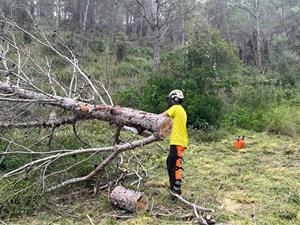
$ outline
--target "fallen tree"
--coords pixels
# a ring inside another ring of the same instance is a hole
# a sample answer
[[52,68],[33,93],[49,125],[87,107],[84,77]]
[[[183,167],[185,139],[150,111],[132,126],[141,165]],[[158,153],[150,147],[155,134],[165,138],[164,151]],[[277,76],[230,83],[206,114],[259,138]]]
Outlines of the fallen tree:
[[[116,129],[115,141],[116,145],[108,147],[79,149],[56,149],[48,151],[37,151],[28,146],[20,146],[23,150],[9,151],[11,145],[17,145],[14,141],[0,135],[1,140],[8,143],[7,149],[0,153],[2,160],[9,156],[16,155],[33,155],[35,159],[11,170],[2,175],[1,179],[22,175],[27,176],[28,171],[40,171],[40,180],[44,191],[51,191],[79,182],[86,181],[94,177],[116,158],[121,152],[140,147],[165,138],[170,132],[172,125],[169,118],[158,115],[124,107],[114,106],[108,90],[106,89],[104,80],[97,80],[92,76],[87,74],[81,69],[77,54],[57,35],[55,42],[50,41],[51,34],[44,32],[31,16],[34,25],[35,23],[35,30],[29,32],[13,21],[6,18],[2,15],[0,19],[3,28],[0,37],[0,102],[2,103],[0,121],[0,129],[28,129],[33,128],[45,129],[52,128],[52,132],[43,138],[50,138],[49,143],[50,145],[54,132],[59,132],[59,128],[69,124],[74,126],[74,132],[77,136],[75,125],[78,121],[97,120],[106,121]],[[103,153],[107,153],[95,168],[82,177],[73,177],[62,182],[47,186],[51,177],[70,171],[77,165],[95,156]],[[52,70],[50,61],[46,56],[44,60],[34,54],[34,49],[45,48],[68,65],[71,76],[68,83],[59,81]],[[148,131],[150,136],[143,139],[138,138],[127,143],[120,143],[119,138],[122,127],[133,127],[140,133]],[[49,168],[59,160],[76,155],[84,155],[83,159],[74,165],[55,171],[48,172]],[[24,33],[31,38],[31,43],[25,43],[17,36]],[[24,114],[37,115],[27,119]],[[58,109],[63,109],[63,114],[57,114]]]
[[[130,150],[144,146],[163,139],[170,133],[172,126],[171,120],[167,117],[129,108],[114,105],[104,79],[97,80],[94,76],[86,74],[80,66],[80,59],[74,51],[67,45],[57,33],[54,41],[49,39],[53,34],[44,32],[36,22],[32,19],[34,25],[34,30],[29,32],[13,21],[6,18],[2,15],[0,22],[3,26],[0,36],[0,101],[2,105],[0,109],[0,140],[7,144],[3,151],[0,151],[0,165],[7,157],[16,156],[31,156],[24,162],[16,168],[6,168],[6,172],[0,175],[0,181],[18,178],[12,182],[12,186],[33,177],[38,190],[41,186],[42,192],[51,192],[73,184],[85,182],[97,178],[96,190],[118,185],[119,181],[129,175],[124,172],[115,182],[113,177],[105,183],[100,185],[99,178],[105,174],[107,168],[119,155],[121,166],[123,159],[121,153]],[[49,138],[49,147],[55,133],[60,131],[65,125],[72,125],[75,136],[82,141],[76,131],[75,124],[80,121],[107,121],[115,130],[114,145],[105,147],[97,147],[93,146],[75,149],[50,149],[36,150],[35,146]],[[26,146],[13,140],[5,135],[1,130],[21,129],[30,130],[39,128],[48,131],[51,127],[51,132],[30,146]],[[51,62],[47,57],[42,58],[35,54],[35,49],[45,48],[66,63],[70,73],[68,79],[61,81],[52,70]],[[144,134],[144,130],[150,135],[142,139],[135,135],[135,139],[121,143],[120,134],[123,127],[136,130],[138,134]],[[81,176],[72,174],[73,169],[100,155],[102,160],[97,161],[93,168],[86,170]],[[132,200],[127,204],[132,211],[140,211],[135,209],[136,203],[144,210],[147,202],[143,200],[139,202],[141,196],[132,194]],[[21,187],[15,194],[27,193],[32,184],[30,179],[26,187]],[[71,157],[78,157],[73,164],[57,165],[59,161],[68,161]],[[139,179],[131,183],[139,185],[143,179],[136,169],[133,175]],[[31,43],[25,43],[20,39],[21,33],[31,38]],[[189,205],[201,211],[212,211],[194,204]],[[120,205],[122,194],[116,197],[116,205]],[[147,174],[139,161],[138,168],[142,168],[147,176]],[[12,151],[10,146],[16,146],[17,150]]]

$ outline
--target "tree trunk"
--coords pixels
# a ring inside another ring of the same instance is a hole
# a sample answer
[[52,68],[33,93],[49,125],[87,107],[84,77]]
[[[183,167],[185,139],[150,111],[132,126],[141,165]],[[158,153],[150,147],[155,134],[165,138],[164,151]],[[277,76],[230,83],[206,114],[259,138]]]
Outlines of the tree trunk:
[[153,29],[153,36],[154,34],[153,43],[153,68],[154,70],[158,70],[160,67],[161,60],[160,59],[161,50],[160,41],[161,43],[159,28],[160,27],[156,26]]
[[262,41],[261,26],[260,9],[260,4],[259,0],[254,0],[254,4],[255,16],[256,22],[257,40],[257,66],[260,72],[263,73],[262,56],[262,50],[261,45]]
[[87,18],[88,12],[90,1],[91,0],[87,0],[86,3],[86,4],[83,17],[81,32],[79,33],[81,33],[80,36],[80,45],[81,51],[82,53],[85,38],[86,30]]
[[61,0],[57,0],[56,3],[56,12],[55,25],[55,29],[57,33],[59,30],[59,26],[61,19]]
[[144,43],[143,32],[144,26],[142,13],[140,16],[140,26],[139,41],[139,42],[142,47]]
[[116,186],[112,192],[111,191],[110,198],[111,202],[116,206],[120,208],[125,209],[133,213],[141,214],[142,213],[146,211],[148,207],[148,199],[144,194],[143,192],[136,192],[132,190],[127,189],[121,186]]
[[116,106],[117,107],[102,104],[98,105],[94,105],[86,103],[73,99],[64,97],[48,95],[27,90],[5,83],[0,81],[0,89],[6,93],[13,94],[18,97],[30,100],[44,104],[52,105],[60,107],[71,110],[80,118],[105,120],[105,121],[122,126],[128,126],[137,128],[141,132],[144,130],[148,130],[163,139],[169,134],[172,128],[172,124],[171,120],[167,117],[150,113],[145,112],[133,109]]
[[185,42],[185,18],[186,17],[182,16],[181,25],[182,26],[181,29],[181,45],[184,46]]
[[110,46],[112,49],[116,41],[116,31],[117,14],[118,0],[113,0],[111,20],[110,22],[111,38],[111,46]]
[[152,0],[152,12],[153,22],[152,26],[153,40],[153,68],[154,70],[158,70],[160,66],[160,62],[161,45],[160,47],[161,42],[160,31],[158,14],[159,6],[158,0]]
[[[4,22],[1,22],[0,25],[0,36],[3,36],[4,32],[4,24],[5,26]],[[4,12],[3,9],[4,9],[3,4],[3,2],[0,2],[0,16],[2,17],[3,16],[4,17],[5,16],[3,12]]]

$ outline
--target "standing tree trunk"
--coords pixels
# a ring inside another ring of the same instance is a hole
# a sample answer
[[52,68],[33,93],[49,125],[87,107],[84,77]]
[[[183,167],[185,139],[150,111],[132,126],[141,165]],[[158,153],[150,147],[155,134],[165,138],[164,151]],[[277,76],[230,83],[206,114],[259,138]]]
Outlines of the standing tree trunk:
[[61,0],[58,0],[54,3],[56,3],[56,12],[55,25],[55,29],[57,33],[59,30],[59,26],[61,19]]
[[83,17],[82,26],[80,34],[80,46],[81,52],[83,51],[83,47],[85,38],[86,31],[87,17],[89,8],[90,0],[87,0],[86,3],[86,4]]
[[181,45],[184,46],[185,42],[185,18],[186,17],[182,16],[181,23]]
[[139,37],[139,41],[140,45],[144,46],[142,45],[144,44],[143,31],[144,28],[143,17],[141,13],[140,18],[140,26],[139,24],[140,28]]
[[112,0],[111,19],[110,23],[111,37],[111,46],[110,46],[112,49],[116,41],[116,30],[117,14],[118,4],[118,0]]
[[159,22],[159,14],[158,16],[159,5],[158,0],[152,0],[152,12],[153,22],[152,26],[153,38],[153,68],[154,70],[158,70],[160,67],[161,59],[160,61],[161,47],[161,40]]
[[161,45],[160,47],[161,42],[159,29],[156,25],[153,29],[153,36],[154,34],[153,43],[153,68],[154,70],[158,70],[160,68],[161,58],[160,60],[161,50]]
[[[2,21],[0,24],[0,36],[3,36],[4,30],[4,24]],[[3,16],[5,16],[3,12],[3,7],[4,9],[3,4],[3,3],[1,0],[0,5],[0,14],[1,18]]]
[[261,26],[260,6],[260,4],[259,0],[253,0],[255,13],[256,24],[257,38],[257,57],[257,67],[260,72],[263,73],[262,55],[262,50],[261,45],[262,41]]

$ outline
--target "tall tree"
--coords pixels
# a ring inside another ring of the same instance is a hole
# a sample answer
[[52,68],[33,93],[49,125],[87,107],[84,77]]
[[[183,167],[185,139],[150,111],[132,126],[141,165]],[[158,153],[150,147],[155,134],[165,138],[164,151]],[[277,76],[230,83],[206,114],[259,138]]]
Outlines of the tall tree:
[[84,10],[82,13],[82,19],[80,35],[80,48],[82,52],[83,49],[84,41],[86,32],[87,24],[88,11],[89,9],[90,4],[90,0],[86,0]]
[[161,47],[162,41],[166,34],[171,24],[177,20],[187,15],[187,13],[191,11],[191,9],[183,9],[182,5],[180,0],[164,0],[166,1],[158,0],[151,0],[150,6],[147,1],[141,0],[136,0],[137,5],[139,13],[143,16],[151,28],[152,33],[153,53],[153,69],[157,71],[160,67],[161,59]]
[[262,74],[264,71],[262,60],[262,35],[261,14],[261,8],[260,4],[261,4],[260,0],[253,0],[246,2],[242,0],[233,0],[233,4],[240,9],[246,11],[249,15],[249,16],[253,18],[255,22],[255,26],[254,24],[253,29],[254,30],[252,38],[253,38],[253,50],[254,52],[256,65],[258,69]]

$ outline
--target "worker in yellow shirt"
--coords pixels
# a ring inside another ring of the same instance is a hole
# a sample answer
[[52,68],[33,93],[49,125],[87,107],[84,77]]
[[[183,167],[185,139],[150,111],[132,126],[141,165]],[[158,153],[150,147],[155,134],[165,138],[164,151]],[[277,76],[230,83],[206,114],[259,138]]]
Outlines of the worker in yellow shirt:
[[181,184],[182,180],[180,170],[184,170],[181,166],[181,162],[183,159],[183,151],[187,148],[188,144],[188,138],[186,126],[187,126],[187,115],[184,109],[181,104],[184,98],[184,96],[181,90],[174,90],[170,92],[168,97],[169,103],[170,108],[168,110],[161,114],[162,115],[170,117],[172,120],[173,125],[172,130],[170,137],[170,147],[169,154],[167,158],[167,167],[169,178],[170,186],[170,190],[180,195],[181,193]]

